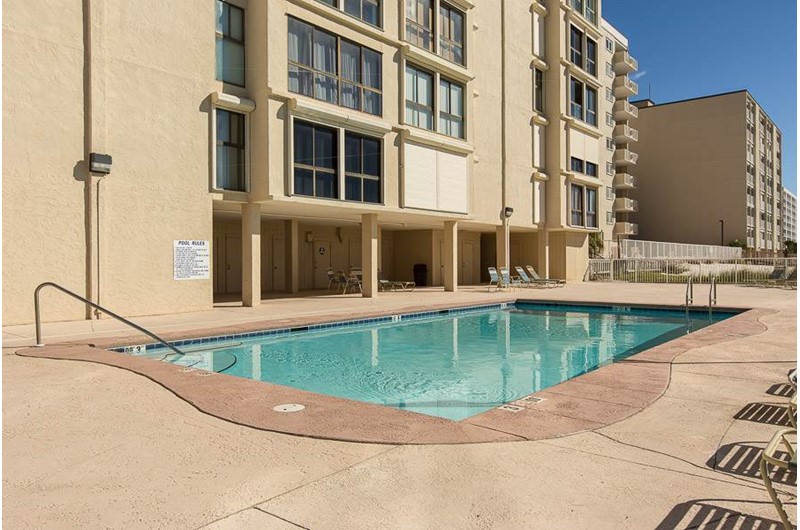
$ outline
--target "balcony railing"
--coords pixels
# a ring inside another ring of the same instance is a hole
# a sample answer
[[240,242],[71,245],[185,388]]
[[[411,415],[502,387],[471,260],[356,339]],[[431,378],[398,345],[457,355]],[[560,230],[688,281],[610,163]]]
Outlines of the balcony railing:
[[615,120],[620,121],[626,121],[626,120],[638,118],[638,108],[627,101],[623,100],[619,100],[614,103],[613,108]]
[[626,124],[617,124],[614,129],[614,141],[621,143],[634,142],[638,141],[638,130],[633,128]]
[[614,153],[614,162],[616,166],[620,166],[635,165],[638,160],[638,154],[633,152],[628,149],[617,149]]
[[627,74],[638,70],[638,61],[630,55],[628,51],[624,50],[615,51],[613,58],[614,64],[614,72],[619,75],[623,74]]
[[615,212],[625,212],[629,213],[638,211],[638,201],[627,198],[619,197],[614,200],[613,208]]
[[613,84],[614,90],[614,95],[618,98],[624,98],[638,94],[638,84],[630,79],[627,75],[616,76]]
[[615,189],[632,189],[636,188],[637,180],[636,182],[636,177],[627,173],[617,173],[614,178],[613,184]]
[[614,236],[634,236],[638,235],[638,224],[634,223],[624,222],[616,222],[614,226],[613,232]]

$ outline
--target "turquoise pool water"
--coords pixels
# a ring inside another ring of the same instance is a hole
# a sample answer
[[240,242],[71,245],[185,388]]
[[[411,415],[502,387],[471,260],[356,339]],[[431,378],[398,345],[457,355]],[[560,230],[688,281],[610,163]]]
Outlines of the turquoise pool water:
[[[577,376],[712,323],[707,313],[693,313],[688,321],[684,312],[604,307],[550,306],[519,303],[484,309],[395,317],[373,322],[288,331],[261,337],[230,336],[179,346],[189,353],[183,359],[162,349],[148,349],[144,355],[186,365],[338,397],[384,405],[458,421]],[[730,313],[714,313],[713,322],[729,317]]]

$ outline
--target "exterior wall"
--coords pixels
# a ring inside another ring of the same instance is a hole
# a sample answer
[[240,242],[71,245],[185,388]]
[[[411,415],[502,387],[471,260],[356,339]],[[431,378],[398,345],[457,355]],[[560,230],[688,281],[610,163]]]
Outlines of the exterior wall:
[[783,195],[782,216],[781,220],[782,224],[783,237],[784,241],[792,241],[797,242],[797,196],[784,187],[782,191]]
[[639,184],[633,195],[639,202],[638,221],[640,238],[646,240],[704,244],[720,244],[720,219],[725,221],[725,244],[734,239],[746,240],[745,91],[730,94],[660,105],[639,107],[639,117],[631,122],[639,131],[637,172]]

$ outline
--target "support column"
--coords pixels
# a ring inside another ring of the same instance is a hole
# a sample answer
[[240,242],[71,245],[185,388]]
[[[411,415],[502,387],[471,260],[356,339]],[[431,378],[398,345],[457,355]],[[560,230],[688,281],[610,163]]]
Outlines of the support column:
[[299,277],[300,273],[299,266],[299,222],[295,219],[285,221],[284,236],[285,243],[286,277],[285,288],[287,293],[295,294],[299,294]]
[[499,268],[509,266],[508,262],[509,258],[508,254],[510,251],[507,246],[506,229],[506,223],[497,227],[496,232],[496,264],[499,273]]
[[537,257],[536,272],[543,278],[550,278],[549,263],[549,232],[545,229],[541,229],[537,235]]
[[379,243],[378,232],[377,214],[363,214],[361,224],[362,271],[362,296],[371,298],[377,296],[378,292],[378,247]]
[[444,225],[443,244],[443,255],[444,277],[443,279],[445,291],[454,292],[458,291],[457,277],[458,265],[458,227],[456,221],[445,221]]
[[259,203],[247,203],[242,205],[242,298],[243,306],[250,307],[259,305],[261,300],[261,212]]

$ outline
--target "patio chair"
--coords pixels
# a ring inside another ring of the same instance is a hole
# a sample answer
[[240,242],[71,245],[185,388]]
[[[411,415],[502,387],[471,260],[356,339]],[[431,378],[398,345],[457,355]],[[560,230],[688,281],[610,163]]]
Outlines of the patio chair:
[[788,417],[789,421],[793,428],[797,429],[797,394],[790,399],[788,406]]
[[490,281],[486,291],[491,291],[492,286],[494,286],[496,291],[498,291],[504,287],[503,281],[495,267],[488,267],[488,272],[490,277]]
[[503,284],[508,287],[520,287],[522,284],[520,278],[516,276],[511,276],[507,267],[501,267],[499,271]]
[[791,268],[791,272],[784,281],[783,285],[792,289],[797,289],[797,268]]
[[337,292],[339,287],[345,279],[342,274],[337,274],[330,266],[327,270],[327,276],[329,280],[328,286],[327,290],[330,291],[333,286]]
[[797,369],[795,368],[790,371],[787,375],[788,381],[789,383],[792,387],[796,394],[797,388]]
[[343,294],[346,294],[351,288],[355,292],[362,292],[362,284],[361,279],[355,271],[351,271],[349,277],[348,275],[344,284]]
[[[796,471],[796,429],[781,429],[776,432],[764,450],[762,454],[760,465],[760,473],[766,487],[768,493],[781,519],[786,530],[791,530],[793,527],[785,510],[773,486],[772,480],[769,473],[768,464],[786,471]],[[788,454],[789,461],[778,457],[779,452]],[[795,437],[794,444],[789,437]]]
[[548,282],[551,286],[556,287],[562,287],[566,284],[566,280],[556,279],[544,279],[540,277],[532,265],[526,265],[527,272],[533,280],[543,282]]
[[408,290],[413,291],[417,284],[413,281],[392,281],[384,279],[381,271],[379,271],[379,289],[382,291],[390,290],[388,291],[394,291],[399,288],[402,292]]
[[544,287],[548,287],[548,284],[545,282],[541,282],[534,280],[527,275],[523,268],[519,266],[515,266],[515,271],[516,271],[522,285],[526,287],[537,287],[535,288]]

